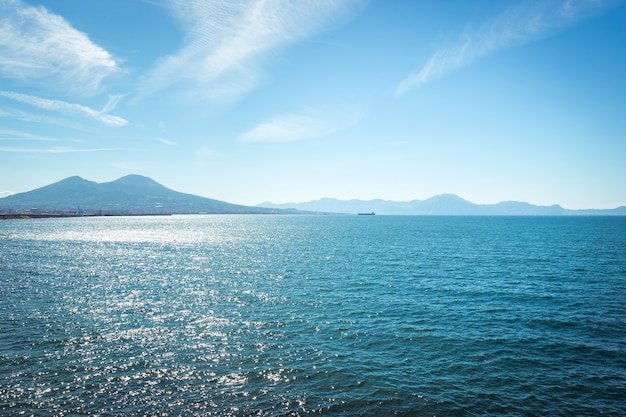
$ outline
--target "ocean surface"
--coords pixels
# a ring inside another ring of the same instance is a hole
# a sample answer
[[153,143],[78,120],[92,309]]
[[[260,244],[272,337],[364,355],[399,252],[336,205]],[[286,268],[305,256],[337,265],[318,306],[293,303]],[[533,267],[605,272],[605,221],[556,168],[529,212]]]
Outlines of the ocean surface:
[[131,217],[7,220],[0,222],[0,414],[34,416],[122,415],[255,416],[341,415],[472,416],[626,416],[626,217],[489,217],[208,215],[204,216]]

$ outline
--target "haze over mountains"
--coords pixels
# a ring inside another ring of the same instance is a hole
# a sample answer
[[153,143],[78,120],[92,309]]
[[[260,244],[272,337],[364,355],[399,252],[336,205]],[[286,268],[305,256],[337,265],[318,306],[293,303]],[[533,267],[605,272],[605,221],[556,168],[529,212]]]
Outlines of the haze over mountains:
[[303,210],[319,212],[353,213],[366,212],[373,212],[377,214],[394,215],[626,215],[626,206],[608,210],[600,209],[572,210],[566,209],[558,205],[546,206],[538,206],[523,202],[509,201],[496,204],[475,204],[452,194],[443,194],[424,200],[416,200],[405,202],[392,201],[376,199],[367,201],[361,200],[341,200],[328,198],[302,203],[293,203],[275,204],[268,202],[260,204],[259,207]]
[[314,212],[319,213],[336,213],[355,214],[361,212],[371,212],[388,215],[626,215],[626,206],[608,210],[589,209],[585,210],[568,210],[558,205],[548,206],[538,206],[523,202],[503,202],[496,204],[474,204],[452,194],[444,194],[424,200],[415,200],[407,202],[388,201],[379,199],[367,201],[359,200],[341,200],[328,198],[302,203],[275,204],[267,202],[254,207],[234,204],[222,201],[174,191],[147,177],[136,175],[129,175],[110,182],[98,183],[74,176],[31,191],[12,195],[0,199],[0,213],[31,212],[83,213],[100,214],[196,214],[200,213],[223,214],[229,213],[250,214],[281,214]]

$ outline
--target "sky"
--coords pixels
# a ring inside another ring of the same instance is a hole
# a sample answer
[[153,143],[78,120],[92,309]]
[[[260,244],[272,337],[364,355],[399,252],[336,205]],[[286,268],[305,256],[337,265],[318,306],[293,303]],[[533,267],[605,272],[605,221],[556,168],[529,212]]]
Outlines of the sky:
[[238,204],[302,202],[326,197],[344,199],[422,200],[443,193],[452,193],[472,202],[486,204],[512,200],[570,208],[614,208],[626,204],[626,0],[452,0],[444,2],[404,0],[214,0],[0,0],[0,196],[27,191],[76,175],[97,182],[108,182],[129,174],[145,175],[172,189]]

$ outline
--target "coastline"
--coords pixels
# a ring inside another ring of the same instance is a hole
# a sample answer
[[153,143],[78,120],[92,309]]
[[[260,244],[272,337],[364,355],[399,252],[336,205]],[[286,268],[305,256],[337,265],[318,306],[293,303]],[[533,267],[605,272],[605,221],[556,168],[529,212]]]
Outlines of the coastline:
[[27,219],[59,218],[93,217],[111,217],[134,216],[171,216],[171,213],[85,213],[81,214],[71,213],[0,213],[0,220]]

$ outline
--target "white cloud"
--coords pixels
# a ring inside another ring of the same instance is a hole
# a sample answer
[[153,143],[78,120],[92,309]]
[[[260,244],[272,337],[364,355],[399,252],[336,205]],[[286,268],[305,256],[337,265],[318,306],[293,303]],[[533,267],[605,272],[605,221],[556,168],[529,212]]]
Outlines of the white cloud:
[[0,191],[0,198],[6,197],[12,195],[16,193],[12,191],[4,190],[6,191]]
[[175,146],[176,144],[176,143],[161,137],[157,137],[156,140],[161,143],[170,146]]
[[268,122],[262,123],[251,130],[242,135],[241,139],[246,142],[288,142],[302,140],[322,136],[324,131],[322,125],[316,120],[307,116],[293,115],[289,116],[276,118]]
[[43,7],[35,7],[27,5],[20,0],[2,0],[0,4],[0,64],[0,77],[41,81],[47,85],[60,86],[66,90],[89,94],[97,91],[103,79],[119,70],[118,65],[110,54],[90,40],[86,34],[75,29],[62,17],[51,13]]
[[0,132],[0,140],[9,140],[32,141],[57,142],[60,139],[44,136],[38,135],[20,131],[10,130],[6,130],[2,129]]
[[0,141],[12,141],[21,143],[34,142],[59,142],[82,143],[85,142],[81,139],[69,139],[66,137],[62,138],[47,136],[40,135],[22,131],[0,129]]
[[420,70],[411,74],[400,82],[395,92],[399,95],[467,65],[480,58],[504,49],[528,43],[545,37],[567,26],[604,10],[615,2],[608,0],[552,0],[534,1],[530,0],[513,6],[506,10],[480,29],[473,31],[467,31],[464,35],[461,42],[451,47],[442,49],[433,54]]
[[303,140],[326,136],[353,125],[359,121],[362,116],[358,115],[339,117],[336,115],[332,117],[307,114],[295,114],[275,118],[267,122],[262,123],[240,136],[240,140],[244,142],[290,142]]
[[[120,127],[128,124],[128,121],[120,117],[104,113],[80,104],[68,103],[63,101],[48,99],[20,93],[4,91],[0,91],[0,95],[44,110],[56,111],[63,114],[72,115],[79,115],[87,117],[109,126]],[[103,110],[111,107],[111,98]]]
[[117,94],[115,95],[109,95],[109,99],[101,111],[101,113],[109,113],[114,110],[117,105],[122,99],[124,96],[121,94]]
[[77,130],[84,130],[85,126],[79,123],[65,119],[41,115],[37,115],[24,111],[13,109],[6,111],[0,109],[0,117],[10,118],[30,123],[37,123],[46,124],[65,127]]
[[122,148],[79,148],[61,147],[39,148],[29,148],[7,147],[0,147],[0,152],[9,153],[44,153],[48,154],[65,153],[86,153],[99,152],[118,151],[125,150]]
[[138,94],[147,95],[181,82],[192,83],[194,95],[210,99],[233,99],[255,87],[260,77],[260,59],[263,55],[280,47],[300,41],[349,16],[361,0],[300,0],[295,2],[290,0],[243,0],[239,1],[223,0],[171,0],[169,4],[173,12],[180,22],[186,37],[186,46],[177,53],[163,58],[140,85]]

